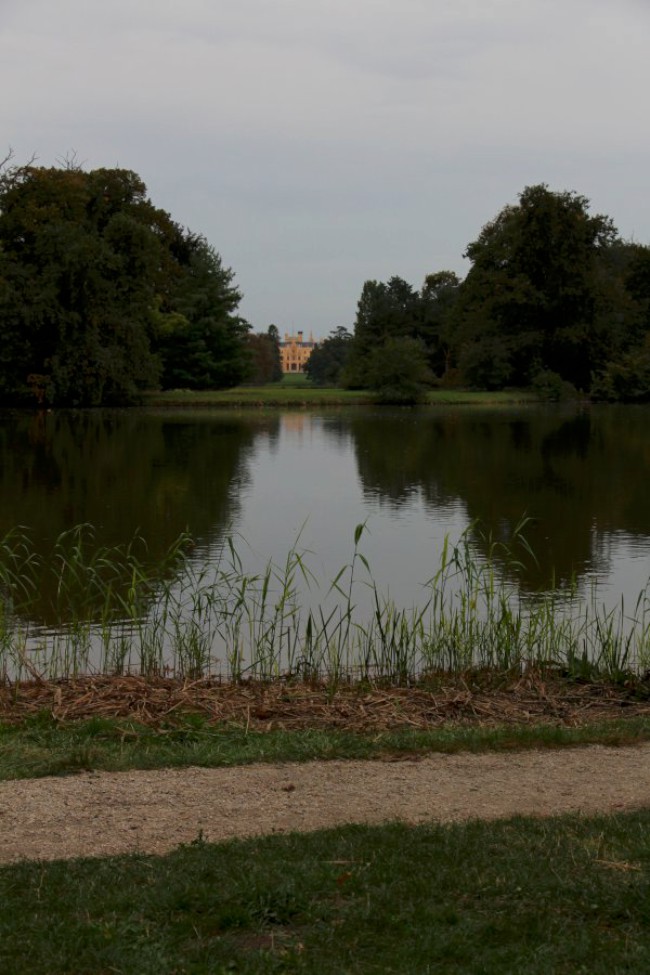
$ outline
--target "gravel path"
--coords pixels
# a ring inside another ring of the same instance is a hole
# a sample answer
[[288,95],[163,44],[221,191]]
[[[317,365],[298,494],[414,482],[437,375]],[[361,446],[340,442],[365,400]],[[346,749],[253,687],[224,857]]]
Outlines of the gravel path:
[[516,814],[543,816],[570,812],[611,813],[650,805],[650,744],[625,748],[591,747],[576,749],[489,754],[437,755],[406,761],[340,761],[211,769],[197,768],[119,773],[87,773],[74,776],[0,782],[0,863],[27,858],[44,860],[137,852],[164,853],[201,835],[210,842],[265,833],[313,830],[345,823],[375,823],[398,819],[411,823],[506,817]]

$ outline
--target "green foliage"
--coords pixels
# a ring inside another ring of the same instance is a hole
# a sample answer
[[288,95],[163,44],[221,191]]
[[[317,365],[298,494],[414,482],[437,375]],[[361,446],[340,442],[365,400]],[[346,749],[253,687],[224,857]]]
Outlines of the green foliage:
[[417,318],[418,295],[411,286],[401,278],[394,276],[386,283],[374,281],[365,282],[358,304],[354,333],[354,338],[342,379],[343,384],[350,388],[370,388],[367,372],[368,360],[373,351],[387,338],[400,338],[412,335],[414,324]]
[[425,348],[421,342],[409,337],[390,337],[370,352],[366,369],[366,382],[370,389],[374,390],[380,403],[398,405],[412,405],[425,400],[427,385],[434,379],[428,366]]
[[594,379],[591,392],[593,398],[613,402],[619,401],[633,403],[650,402],[650,332],[644,345],[615,361],[608,363],[604,370]]
[[177,283],[164,304],[168,314],[174,316],[175,326],[160,329],[155,345],[163,363],[162,388],[186,388],[190,389],[227,388],[238,384],[245,376],[249,367],[248,349],[245,341],[249,326],[234,314],[242,295],[233,285],[234,274],[230,268],[224,268],[219,254],[201,236],[186,233],[182,236]]
[[248,382],[257,385],[261,385],[282,381],[282,372],[278,329],[272,324],[266,333],[249,333],[246,338],[250,357],[249,369],[246,378]]
[[474,387],[491,391],[501,389],[508,385],[513,378],[512,354],[508,342],[497,335],[482,336],[472,343],[465,346],[460,353],[459,364],[461,372],[467,383]]
[[87,174],[74,169],[57,170],[28,167],[7,172],[0,182],[0,320],[4,349],[0,366],[0,394],[5,401],[30,400],[30,385],[39,384],[46,402],[91,405],[134,400],[140,389],[156,383],[159,362],[150,354],[147,315],[162,262],[160,238],[168,221],[167,215],[154,209],[146,198],[144,185],[134,173],[123,170],[99,170]]
[[553,402],[567,401],[576,398],[576,391],[572,384],[562,379],[560,375],[550,370],[541,370],[533,379],[531,386],[534,391],[539,395],[542,400]]
[[366,280],[358,304],[353,340],[341,382],[349,388],[372,388],[369,373],[374,352],[388,339],[418,339],[424,346],[430,370],[442,385],[463,383],[485,390],[533,386],[545,399],[569,398],[574,388],[587,393],[594,382],[594,394],[603,399],[646,400],[645,338],[650,332],[650,248],[622,241],[609,217],[589,214],[589,200],[573,192],[553,192],[544,184],[524,188],[516,205],[505,206],[466,249],[472,267],[463,283],[451,270],[428,274],[419,293],[402,278],[392,277],[387,283]]
[[429,365],[436,376],[443,377],[449,371],[451,363],[451,318],[458,296],[461,282],[455,272],[444,270],[426,276],[420,295],[419,319],[414,329],[413,336],[420,339],[426,347]]
[[[416,342],[425,355],[425,364],[429,369],[415,382],[418,387],[433,380],[434,374],[443,375],[450,366],[450,331],[451,312],[457,299],[459,280],[453,272],[443,271],[427,276],[420,293],[401,278],[394,276],[388,282],[366,281],[358,305],[354,334],[341,375],[341,383],[350,388],[377,388],[377,368],[382,359],[373,359],[376,350],[389,340],[406,340]],[[405,399],[380,398],[384,402],[414,401],[412,389]],[[413,364],[407,371],[413,372]],[[413,351],[409,357],[413,362]],[[382,382],[382,386],[392,385]]]
[[70,165],[63,168],[9,167],[0,177],[0,402],[84,406],[137,402],[143,390],[157,385],[161,375],[176,371],[190,384],[230,385],[242,376],[245,325],[231,315],[240,295],[231,285],[232,273],[222,268],[220,258],[203,239],[185,232],[147,198],[145,185],[135,173],[120,169],[86,171]]
[[307,362],[305,368],[305,372],[314,385],[334,387],[339,386],[342,373],[345,368],[351,348],[352,336],[345,327],[339,327],[330,333],[327,339],[317,345]]
[[508,384],[529,385],[540,372],[551,372],[580,389],[589,390],[592,375],[638,338],[641,311],[638,299],[626,287],[626,274],[638,248],[621,242],[609,217],[589,214],[589,201],[573,192],[551,192],[544,184],[525,188],[516,206],[506,206],[466,250],[473,265],[460,288],[454,314],[454,354],[464,375],[472,383],[494,388]]
[[630,244],[625,247],[624,254],[625,260],[622,267],[628,299],[635,313],[635,318],[630,314],[633,324],[629,336],[629,342],[622,345],[610,355],[602,370],[595,374],[590,394],[596,399],[625,402],[650,402],[650,248]]
[[629,258],[626,268],[626,281],[627,289],[631,296],[641,304],[644,324],[647,329],[650,325],[650,247],[632,244],[626,246],[626,252]]

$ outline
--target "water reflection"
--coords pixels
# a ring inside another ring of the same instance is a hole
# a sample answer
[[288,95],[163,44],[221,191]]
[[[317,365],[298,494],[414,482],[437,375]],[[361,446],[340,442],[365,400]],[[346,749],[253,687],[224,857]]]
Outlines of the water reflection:
[[[539,560],[520,580],[529,591],[611,573],[613,563],[635,597],[647,577],[650,546],[650,500],[647,489],[650,472],[649,408],[520,409],[355,410],[312,413],[176,411],[106,411],[0,414],[0,534],[17,525],[29,526],[36,545],[44,553],[60,533],[81,522],[94,524],[101,545],[125,544],[137,531],[146,539],[152,559],[159,558],[182,531],[189,530],[197,541],[197,559],[212,557],[228,526],[241,533],[258,555],[256,569],[270,558],[282,561],[304,523],[303,543],[312,550],[324,577],[330,579],[350,557],[353,526],[370,517],[366,550],[382,588],[387,584],[397,600],[417,601],[418,587],[436,571],[443,534],[460,532],[471,520],[479,519],[496,538],[507,540],[524,513],[533,520],[526,532]],[[47,622],[53,594],[45,588],[35,615]]]
[[530,588],[549,587],[551,580],[564,585],[585,573],[605,572],[608,550],[602,539],[613,532],[623,532],[634,538],[642,537],[645,553],[650,535],[650,500],[647,489],[650,472],[650,443],[647,432],[650,413],[646,408],[529,409],[520,411],[458,409],[452,411],[384,414],[357,414],[325,425],[331,436],[339,440],[345,429],[352,438],[365,497],[397,509],[414,504],[414,498],[421,498],[429,518],[437,517],[441,509],[462,503],[469,522],[477,518],[495,538],[507,540],[524,513],[532,519],[526,531],[540,564],[527,570],[522,583]]
[[[35,551],[43,557],[51,551],[55,538],[72,527],[86,522],[94,526],[98,546],[126,545],[136,534],[145,540],[150,562],[160,560],[182,532],[189,531],[204,550],[213,537],[238,516],[239,500],[247,479],[247,462],[257,437],[277,438],[278,417],[259,418],[254,424],[224,417],[216,424],[203,414],[99,410],[0,414],[0,535],[19,525],[28,527]],[[45,577],[35,615],[44,622],[51,621],[55,579]]]

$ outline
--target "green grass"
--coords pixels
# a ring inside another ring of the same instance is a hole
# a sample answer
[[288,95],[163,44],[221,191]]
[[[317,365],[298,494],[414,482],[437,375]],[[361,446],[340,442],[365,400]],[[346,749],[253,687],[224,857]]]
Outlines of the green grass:
[[515,405],[525,403],[537,403],[541,401],[537,394],[529,390],[482,391],[459,389],[439,389],[428,392],[426,401],[428,405],[474,405],[478,406],[489,405]]
[[372,398],[367,392],[315,387],[305,383],[282,383],[259,386],[242,386],[227,390],[198,391],[173,390],[165,392],[147,394],[144,401],[146,406],[159,407],[181,406],[186,407],[200,406],[205,407],[257,407],[328,406],[371,404]]
[[[177,390],[149,393],[145,397],[145,405],[155,407],[184,406],[218,407],[256,407],[368,405],[374,402],[373,393],[365,391],[312,386],[304,376],[286,377],[279,383],[260,386],[241,386],[226,390],[207,390],[203,391]],[[511,390],[494,392],[453,389],[430,390],[426,400],[426,405],[514,405],[524,403],[539,402],[539,397],[529,391],[515,391]]]
[[96,718],[75,722],[57,722],[45,713],[16,725],[0,725],[0,780],[69,774],[84,770],[118,771],[192,766],[213,767],[235,766],[255,762],[287,762],[340,759],[371,759],[424,754],[434,752],[452,753],[464,751],[509,751],[536,747],[555,748],[592,744],[627,745],[650,740],[650,717],[635,717],[605,721],[577,727],[539,724],[520,726],[475,727],[447,725],[428,731],[406,729],[369,733],[340,730],[305,729],[301,730],[249,731],[243,728],[211,724],[200,715],[185,715],[156,727],[148,727],[133,721]]
[[650,971],[650,811],[612,817],[510,820],[412,828],[393,824],[373,828],[353,826],[305,835],[289,834],[211,846],[198,839],[165,857],[135,856],[48,863],[22,863],[0,869],[0,970],[5,975],[109,975],[219,975],[223,973],[270,973],[448,975],[639,975]]
[[289,386],[301,386],[310,388],[314,388],[308,376],[304,373],[284,373],[279,383],[282,387]]

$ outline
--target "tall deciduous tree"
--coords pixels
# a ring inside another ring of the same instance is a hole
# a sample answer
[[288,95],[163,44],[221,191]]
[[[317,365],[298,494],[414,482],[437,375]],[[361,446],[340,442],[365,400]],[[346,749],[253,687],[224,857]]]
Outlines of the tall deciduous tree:
[[240,296],[232,284],[232,274],[203,240],[185,232],[147,198],[144,182],[130,170],[102,169],[86,172],[72,164],[62,168],[6,167],[0,177],[0,400],[6,402],[40,402],[83,406],[136,401],[142,390],[158,384],[169,337],[182,335],[173,350],[178,355],[194,342],[194,365],[203,367],[201,341],[209,350],[211,361],[202,371],[215,384],[228,385],[237,371],[231,366],[243,347],[244,326],[232,315]]
[[[628,305],[624,317],[620,311],[622,304],[620,297],[617,306],[617,332],[623,336],[611,351],[603,368],[598,371],[592,385],[592,395],[596,398],[629,402],[650,402],[650,248],[634,243],[620,245],[611,255],[622,275]],[[621,329],[621,319],[626,327]]]
[[0,396],[20,400],[38,375],[48,401],[83,405],[128,400],[158,379],[158,364],[149,347],[148,315],[161,267],[161,241],[167,216],[149,204],[143,183],[135,174],[125,170],[84,173],[79,170],[26,167],[5,173],[0,185],[0,332],[6,350],[0,365]]
[[419,312],[419,296],[416,290],[402,278],[394,276],[387,282],[365,281],[358,304],[354,330],[354,338],[343,376],[343,383],[349,387],[363,388],[368,386],[367,368],[371,352],[389,338],[412,337]]
[[254,384],[266,384],[280,381],[282,377],[282,370],[278,328],[271,324],[265,333],[249,333],[247,340],[250,356],[250,362],[247,380]]
[[349,355],[352,343],[352,336],[346,328],[338,327],[323,341],[318,344],[311,354],[305,366],[305,372],[314,384],[320,386],[338,386]]
[[220,256],[200,235],[184,234],[184,248],[175,285],[164,304],[170,317],[160,330],[156,346],[163,363],[162,385],[166,388],[179,387],[193,389],[219,388],[236,385],[244,379],[249,368],[250,354],[245,339],[250,326],[235,313],[242,296],[234,284],[234,271],[224,267]]
[[458,297],[461,281],[454,271],[444,270],[427,275],[420,293],[420,309],[417,323],[413,335],[424,343],[430,368],[437,377],[443,377],[449,370],[451,363],[451,317]]
[[424,400],[427,387],[431,382],[433,377],[427,363],[426,350],[422,342],[407,336],[389,337],[372,351],[369,357],[367,372],[368,387],[375,391],[379,403],[399,405],[413,405]]
[[528,384],[541,369],[551,370],[578,387],[588,390],[593,372],[601,366],[607,351],[621,339],[615,333],[620,326],[612,307],[617,301],[613,270],[608,265],[608,255],[619,238],[609,217],[590,214],[587,198],[571,192],[552,192],[545,184],[525,188],[516,206],[506,206],[466,250],[472,266],[460,290],[455,316],[455,342],[460,364],[468,379],[480,385]]

